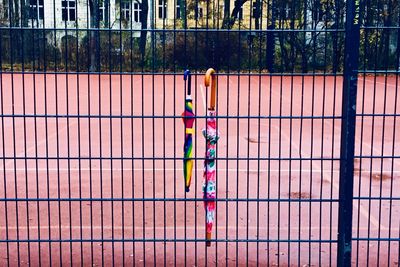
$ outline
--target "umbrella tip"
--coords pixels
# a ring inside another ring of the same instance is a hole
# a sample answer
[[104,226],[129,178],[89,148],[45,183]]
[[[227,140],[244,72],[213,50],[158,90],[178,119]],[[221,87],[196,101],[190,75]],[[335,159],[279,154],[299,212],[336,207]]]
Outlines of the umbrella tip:
[[185,187],[186,191],[186,192],[190,192],[190,188],[189,187]]
[[211,240],[210,242],[211,238],[211,234],[212,233],[208,232],[206,234],[206,246],[209,247],[211,246]]

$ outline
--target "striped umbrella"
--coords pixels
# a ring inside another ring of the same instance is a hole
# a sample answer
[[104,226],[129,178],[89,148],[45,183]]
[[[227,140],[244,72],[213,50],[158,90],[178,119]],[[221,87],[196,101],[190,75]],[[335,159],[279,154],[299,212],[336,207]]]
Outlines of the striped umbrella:
[[205,77],[205,85],[207,88],[210,84],[210,79],[212,76],[211,95],[211,102],[208,108],[208,116],[205,129],[203,129],[203,134],[206,140],[206,152],[204,164],[203,185],[203,196],[206,215],[206,244],[208,247],[211,246],[211,239],[212,227],[214,222],[215,212],[216,184],[216,171],[215,164],[216,148],[216,144],[219,138],[219,133],[216,128],[216,118],[215,120],[216,113],[215,109],[216,103],[216,78],[214,69],[211,68],[207,70]]
[[187,88],[188,88],[186,97],[185,102],[185,110],[182,114],[185,127],[185,131],[184,154],[184,160],[183,167],[185,183],[185,188],[186,192],[190,192],[191,176],[192,178],[193,161],[192,157],[193,153],[192,149],[193,147],[193,136],[194,132],[193,125],[195,120],[193,110],[191,92],[191,78],[190,71],[186,70],[184,73],[185,86],[186,88],[186,79],[188,82]]

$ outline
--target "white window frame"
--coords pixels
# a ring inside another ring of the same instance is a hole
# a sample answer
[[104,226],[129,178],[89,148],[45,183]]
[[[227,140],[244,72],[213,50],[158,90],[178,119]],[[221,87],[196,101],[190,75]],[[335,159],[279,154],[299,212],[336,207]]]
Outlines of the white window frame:
[[[29,0],[29,20],[42,20],[44,19],[44,0],[42,0],[42,4],[40,4],[39,0]],[[33,13],[31,13],[33,9],[35,9],[36,7],[36,11],[33,18],[31,15]],[[43,15],[41,18],[40,13],[40,9],[42,9],[43,11]],[[31,2],[32,1],[36,4],[31,4]]]
[[141,22],[142,11],[141,7],[141,3],[137,2],[139,1],[134,1],[133,6],[133,11],[132,9],[133,17],[133,21],[139,23]]
[[[61,7],[62,13],[65,9],[67,16],[65,20],[62,14],[62,20],[65,21],[69,21],[73,22],[76,21],[77,17],[76,13],[77,11],[77,1],[75,0],[61,0]],[[74,20],[71,20],[70,11],[73,10],[74,10],[75,16]],[[63,2],[67,2],[66,7],[63,6]],[[74,3],[74,5],[73,7],[69,4],[72,3]]]
[[158,18],[161,19],[166,19],[167,17],[167,0],[157,0],[158,6]]
[[105,21],[105,13],[107,9],[106,10],[105,4],[105,0],[100,0],[99,3],[99,21]]
[[122,20],[130,21],[131,17],[131,2],[129,1],[121,1],[120,6],[121,4],[121,8],[120,10],[121,14],[120,16]]

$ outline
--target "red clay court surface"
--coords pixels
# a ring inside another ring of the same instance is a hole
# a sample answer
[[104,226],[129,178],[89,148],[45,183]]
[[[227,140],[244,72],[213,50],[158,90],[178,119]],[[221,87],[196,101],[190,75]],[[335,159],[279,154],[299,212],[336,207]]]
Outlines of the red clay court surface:
[[[0,137],[2,141],[0,166],[0,265],[61,265],[148,265],[178,265],[197,266],[223,264],[230,265],[281,265],[336,265],[339,174],[342,77],[300,77],[218,76],[218,128],[222,135],[218,144],[217,208],[213,236],[217,240],[206,250],[204,242],[194,242],[205,238],[204,211],[201,199],[202,168],[205,146],[201,131],[205,124],[205,118],[197,118],[194,153],[197,158],[190,192],[185,195],[182,168],[183,124],[180,116],[184,106],[183,76],[120,75],[6,74],[0,75],[2,96],[1,103],[2,115]],[[391,114],[387,116],[357,116],[356,153],[355,168],[353,235],[353,263],[361,265],[397,266],[399,261],[400,181],[400,132],[398,126],[400,100],[396,93],[398,87],[397,77],[359,76],[357,114]],[[193,78],[194,106],[197,115],[205,116],[203,74]]]

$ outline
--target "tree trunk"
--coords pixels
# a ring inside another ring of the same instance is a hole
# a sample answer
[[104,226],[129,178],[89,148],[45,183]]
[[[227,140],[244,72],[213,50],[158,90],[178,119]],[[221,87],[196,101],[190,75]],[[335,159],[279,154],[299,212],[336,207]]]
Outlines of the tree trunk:
[[179,1],[180,11],[180,17],[182,21],[182,28],[186,29],[187,27],[187,21],[186,12],[187,4],[186,6],[187,0],[176,0]]
[[390,35],[390,31],[387,29],[391,27],[391,1],[389,1],[387,10],[386,11],[383,15],[384,25],[385,28],[382,30],[382,34],[380,44],[380,50],[378,55],[383,55],[379,57],[381,62],[380,61],[379,67],[382,67],[387,68],[389,64],[390,64],[388,59],[390,55],[389,56]]
[[29,16],[29,9],[30,9],[28,0],[22,0],[21,3],[21,25],[24,27],[28,27],[28,23],[29,19],[28,14]]
[[331,27],[335,29],[335,30],[332,35],[332,40],[333,44],[332,45],[333,49],[332,58],[332,72],[335,73],[338,71],[339,67],[339,63],[338,42],[338,38],[339,38],[337,30],[339,29],[339,27],[340,5],[338,0],[335,0],[334,5],[334,14],[335,18],[334,27]]
[[267,37],[266,58],[266,66],[269,72],[272,73],[274,72],[275,44],[275,31],[274,33],[275,27],[275,22],[276,24],[275,17],[275,0],[272,0],[268,1],[268,12],[271,12],[271,18],[267,27]]
[[303,43],[301,51],[302,51],[301,61],[302,61],[301,65],[303,74],[308,72],[308,63],[307,44],[307,38],[308,22],[309,24],[308,17],[308,9],[307,0],[305,0],[304,3],[304,11],[303,9],[304,15],[304,30],[305,30],[303,34]]
[[[148,0],[142,0],[141,7],[142,10],[141,23],[142,30],[140,36],[140,50],[142,54],[142,59],[144,59],[146,50],[147,36],[147,28],[148,10]],[[144,60],[141,61],[144,62]]]
[[228,21],[229,23],[230,15],[230,0],[224,0],[224,13],[223,24],[222,28],[224,28],[224,25],[227,25]]
[[19,9],[20,11],[19,5],[19,1],[17,0],[10,0],[10,23],[12,27],[18,27],[20,22],[20,16]]
[[253,12],[253,16],[255,20],[255,29],[258,30],[260,29],[260,24],[261,8],[261,4],[260,0],[256,0],[255,5],[253,7],[253,11],[250,12]]
[[288,68],[290,68],[290,60],[288,57],[288,53],[286,48],[285,47],[286,38],[284,38],[282,33],[279,33],[278,36],[279,36],[278,38],[280,46],[282,61],[280,62],[283,62],[284,66],[281,66],[281,71],[288,71]]
[[249,0],[235,0],[235,5],[230,16],[231,17],[224,17],[224,19],[222,27],[224,29],[231,29],[235,23],[237,17],[241,9],[241,7]]
[[[94,29],[99,29],[99,15],[98,17],[99,9],[99,5],[98,0],[89,0],[90,16],[90,26],[92,30],[90,32],[90,71],[96,71],[96,70],[100,71],[100,68],[97,63],[98,58],[99,54],[98,48],[99,48],[98,44],[99,38],[99,32]],[[106,8],[104,12],[108,13]]]
[[104,21],[105,25],[104,26],[105,28],[109,28],[110,26],[109,9],[110,11],[110,0],[101,0],[104,1],[104,6],[105,8],[104,13],[105,11],[104,17]]

